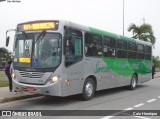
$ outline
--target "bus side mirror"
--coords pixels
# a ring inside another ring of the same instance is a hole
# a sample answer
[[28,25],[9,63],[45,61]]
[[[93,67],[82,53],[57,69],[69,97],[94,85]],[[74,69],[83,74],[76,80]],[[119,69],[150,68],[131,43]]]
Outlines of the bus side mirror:
[[8,47],[10,38],[9,35],[6,39],[6,47]]

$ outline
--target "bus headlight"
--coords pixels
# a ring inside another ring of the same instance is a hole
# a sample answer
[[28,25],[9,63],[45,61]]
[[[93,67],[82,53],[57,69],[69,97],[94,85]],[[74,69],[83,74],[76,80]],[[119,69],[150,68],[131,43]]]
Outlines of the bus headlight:
[[14,79],[16,78],[16,75],[14,73],[12,67],[10,70],[11,77]]
[[52,77],[53,84],[54,83],[55,83],[59,81],[59,76],[56,76]]
[[13,79],[18,82],[16,75],[13,73],[11,75],[12,79]]
[[46,83],[48,84],[55,83],[60,81],[60,76],[56,75],[58,76],[52,76],[50,77],[48,82]]
[[16,77],[17,76],[13,73],[12,72],[11,76],[14,80]]

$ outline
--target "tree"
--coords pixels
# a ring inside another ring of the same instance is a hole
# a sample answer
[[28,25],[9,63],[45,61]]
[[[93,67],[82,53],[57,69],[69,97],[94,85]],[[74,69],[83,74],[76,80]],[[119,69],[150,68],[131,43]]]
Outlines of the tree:
[[155,65],[155,66],[160,68],[160,60],[159,56],[152,56],[153,62]]
[[12,59],[12,53],[10,52],[5,48],[0,48],[0,63],[3,61],[8,61]]
[[136,26],[136,25],[132,23],[128,28],[129,33],[131,30],[133,33],[133,38],[145,41],[153,43],[151,44],[154,45],[156,40],[153,32],[152,27],[150,24],[143,24],[140,26]]

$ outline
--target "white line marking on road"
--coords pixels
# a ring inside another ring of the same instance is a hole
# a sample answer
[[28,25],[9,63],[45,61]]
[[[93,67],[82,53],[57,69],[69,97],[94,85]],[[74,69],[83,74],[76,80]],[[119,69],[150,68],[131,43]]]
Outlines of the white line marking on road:
[[100,119],[109,119],[115,116],[107,116]]
[[[116,116],[106,116],[104,117],[100,119],[109,119],[114,117]],[[143,116],[133,116],[135,117],[143,119],[150,119],[152,118],[141,117]],[[136,108],[144,105],[144,103],[141,103],[134,106]],[[157,100],[158,99],[151,99],[146,102],[150,102],[149,103]],[[127,110],[125,111],[129,110],[133,110],[135,108],[127,108],[125,109],[124,110],[124,111]],[[115,113],[115,115],[120,114],[120,112],[116,112],[118,113]],[[160,96],[157,97],[160,98]],[[121,113],[122,113],[122,112],[121,111]]]
[[137,107],[136,108],[141,106],[145,104],[143,103],[141,103],[136,105],[133,107]]
[[150,119],[152,118],[148,118],[139,116],[133,116],[135,117],[143,119]]
[[157,99],[152,99],[150,100],[146,101],[148,102],[152,102],[156,100]]
[[126,110],[132,110],[134,108],[126,108],[128,109],[123,109]]

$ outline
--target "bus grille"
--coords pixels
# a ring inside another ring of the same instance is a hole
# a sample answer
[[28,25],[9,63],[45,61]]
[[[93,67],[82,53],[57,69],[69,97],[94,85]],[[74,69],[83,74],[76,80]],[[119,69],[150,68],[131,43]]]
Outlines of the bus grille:
[[29,72],[21,71],[19,72],[22,77],[35,78],[42,78],[44,74],[45,73],[37,72]]

